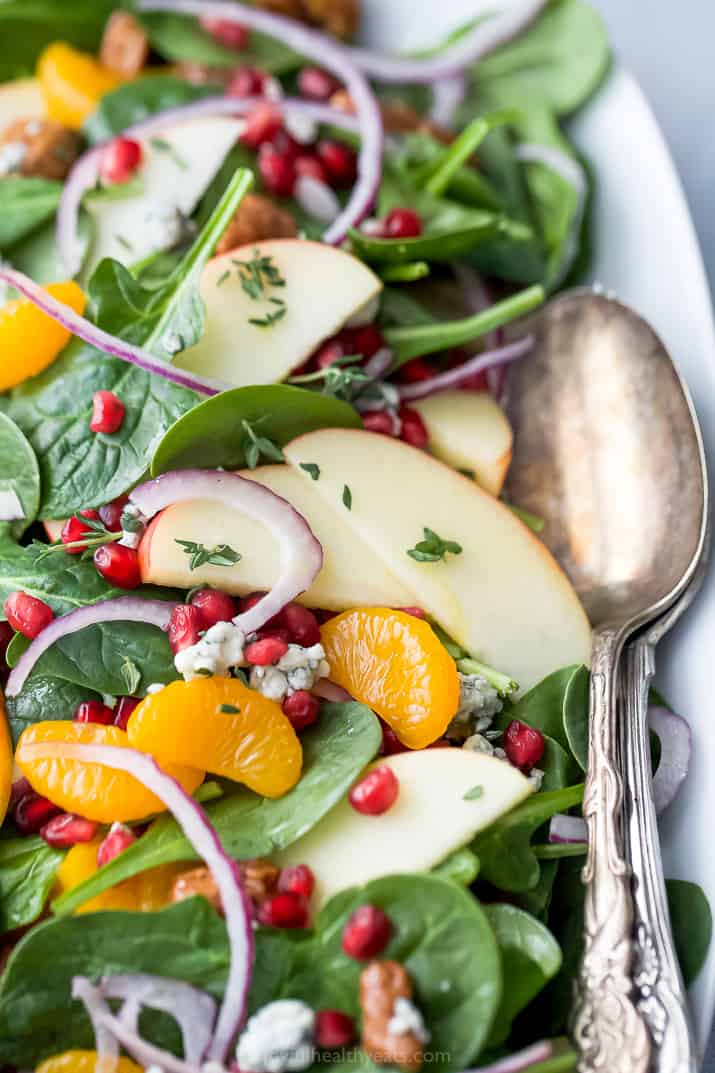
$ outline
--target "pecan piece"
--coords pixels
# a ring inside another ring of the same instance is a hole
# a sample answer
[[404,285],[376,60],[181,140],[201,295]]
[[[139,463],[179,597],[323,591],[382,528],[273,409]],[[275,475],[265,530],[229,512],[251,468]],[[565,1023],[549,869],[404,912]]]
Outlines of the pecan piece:
[[292,215],[272,202],[270,198],[257,194],[247,194],[242,201],[216,247],[216,254],[223,254],[240,246],[270,239],[295,237],[297,233],[297,225]]
[[9,124],[0,135],[0,174],[16,173],[60,181],[65,178],[81,150],[81,140],[77,133],[52,120],[42,118],[16,119]]
[[360,18],[360,7],[359,0],[302,0],[308,18],[323,29],[337,37],[343,39],[351,38],[357,30]]
[[178,902],[197,895],[204,897],[218,913],[222,913],[222,904],[220,894],[217,885],[208,868],[204,867],[199,867],[183,873],[176,878],[172,887],[171,898],[172,903]]
[[252,860],[240,861],[238,865],[244,884],[246,892],[253,903],[258,906],[271,894],[276,890],[280,873],[280,869],[269,860],[264,858],[258,858]]
[[394,1015],[396,999],[411,999],[413,991],[411,980],[407,971],[402,965],[393,961],[373,961],[360,973],[360,1004],[362,1012],[362,1047],[373,1060],[379,1063],[396,1065],[408,1073],[416,1073],[423,1063],[423,1042],[414,1032],[395,1032],[390,1030],[390,1023]]
[[148,38],[140,23],[128,10],[116,10],[111,15],[106,25],[101,42],[99,55],[102,65],[120,77],[130,79],[137,77],[146,64],[149,48]]

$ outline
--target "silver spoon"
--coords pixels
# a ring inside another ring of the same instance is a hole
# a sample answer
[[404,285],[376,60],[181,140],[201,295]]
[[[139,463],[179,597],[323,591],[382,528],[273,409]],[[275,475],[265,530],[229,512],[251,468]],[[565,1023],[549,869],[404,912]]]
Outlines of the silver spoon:
[[594,627],[590,697],[589,769],[583,807],[589,830],[589,850],[584,874],[586,947],[574,1011],[573,1034],[580,1052],[580,1073],[646,1073],[653,1049],[645,1018],[638,1008],[633,986],[634,910],[624,828],[624,773],[616,705],[616,677],[623,645],[632,633],[663,614],[685,592],[703,554],[707,511],[707,485],[702,444],[689,397],[665,348],[649,326],[626,306],[592,291],[576,291],[554,300],[528,324],[537,337],[533,354],[510,368],[507,409],[516,433],[514,457],[506,489],[507,499],[546,518],[544,539],[570,576]]

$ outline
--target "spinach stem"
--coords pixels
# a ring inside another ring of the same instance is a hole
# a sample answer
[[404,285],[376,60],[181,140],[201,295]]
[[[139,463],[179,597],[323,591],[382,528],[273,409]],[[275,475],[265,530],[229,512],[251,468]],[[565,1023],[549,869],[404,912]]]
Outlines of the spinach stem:
[[484,116],[480,116],[473,120],[458,137],[430,166],[431,173],[425,184],[425,191],[434,196],[441,196],[446,190],[455,175],[479,147],[487,136],[495,127],[508,123],[513,123],[519,119],[520,113],[514,109],[506,109]]

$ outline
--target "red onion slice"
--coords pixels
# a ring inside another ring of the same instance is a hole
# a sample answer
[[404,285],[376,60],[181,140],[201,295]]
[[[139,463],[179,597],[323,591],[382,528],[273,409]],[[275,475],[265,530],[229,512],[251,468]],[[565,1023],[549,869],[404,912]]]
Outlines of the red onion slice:
[[279,39],[287,46],[334,74],[344,85],[352,100],[361,135],[361,145],[358,160],[358,178],[345,208],[325,233],[324,242],[339,245],[351,227],[357,226],[370,212],[380,184],[384,133],[382,117],[377,100],[366,78],[354,64],[352,52],[320,33],[307,28],[291,19],[230,0],[136,0],[135,9],[141,12],[166,11],[181,14],[232,21]]
[[337,219],[341,210],[340,202],[331,187],[309,175],[303,175],[298,178],[294,190],[294,197],[303,210],[320,222],[330,223]]
[[[78,231],[80,206],[84,194],[98,182],[102,145],[88,151],[78,159],[68,175],[58,207],[56,236],[59,252],[68,276],[75,276],[81,268],[82,246]],[[164,130],[171,126],[208,116],[239,116],[248,114],[255,106],[266,102],[260,97],[242,98],[210,97],[162,111],[126,128],[121,135],[133,138],[143,138]],[[359,133],[360,128],[355,117],[328,106],[293,98],[286,98],[274,103],[287,116],[305,117],[316,123],[334,126],[352,133]]]
[[[381,54],[365,48],[354,48],[349,50],[350,59],[363,72],[377,81],[387,83],[433,83],[457,75],[520,35],[545,9],[550,0],[522,0],[499,14],[479,23],[474,29],[449,48],[438,55],[426,58],[394,57]],[[144,7],[141,0],[139,6]]]
[[398,390],[401,403],[422,399],[458,386],[462,382],[472,376],[519,359],[526,355],[533,348],[534,339],[531,335],[498,349],[477,355],[461,365],[437,375],[429,380],[419,381],[413,384],[399,385]]
[[464,100],[467,89],[467,81],[464,74],[455,74],[454,76],[436,81],[432,88],[432,101],[428,117],[434,122],[445,127],[450,127],[455,119],[456,112]]
[[83,1002],[95,1036],[95,1047],[97,1058],[95,1066],[95,1073],[112,1073],[116,1070],[120,1052],[119,1044],[116,1037],[104,1023],[102,1015],[107,1009],[100,992],[87,979],[75,977],[72,982],[72,997]]
[[181,386],[206,395],[215,395],[231,385],[198,376],[173,367],[149,352],[108,333],[77,313],[68,306],[54,298],[42,287],[20,272],[0,263],[0,279],[16,289],[40,309],[81,339],[105,353],[118,358]]
[[661,744],[661,753],[659,765],[653,780],[652,788],[656,812],[659,816],[670,805],[677,795],[688,773],[692,747],[692,736],[690,728],[685,719],[662,706],[650,705],[648,712],[648,722],[650,730],[657,735]]
[[346,690],[328,679],[324,678],[318,680],[314,685],[311,691],[314,695],[329,702],[342,703],[348,702],[354,699]]
[[580,844],[588,842],[588,829],[585,820],[579,817],[562,814],[557,814],[551,819],[549,831],[549,842],[553,844]]
[[[237,865],[225,852],[215,831],[202,807],[169,775],[162,771],[153,757],[133,749],[101,745],[85,745],[61,743],[43,743],[27,747],[37,757],[70,759],[99,764],[131,775],[162,801],[172,814],[195,851],[205,862],[217,885],[223,907],[230,949],[230,964],[223,1003],[220,1009],[213,1038],[207,1052],[207,1059],[223,1062],[244,1020],[255,954],[252,925],[252,909],[242,883]],[[113,1030],[122,1044],[126,1044],[113,1025]],[[169,1069],[160,1059],[156,1064]],[[184,1063],[182,1073],[189,1067]]]
[[6,696],[13,697],[19,693],[32,669],[45,651],[57,641],[86,627],[104,622],[121,621],[131,621],[151,624],[163,630],[168,628],[170,614],[175,605],[170,602],[144,599],[136,596],[126,596],[99,602],[76,610],[55,619],[39,633],[11,671],[6,688]]
[[247,515],[265,526],[280,544],[281,573],[272,590],[250,609],[234,618],[233,623],[247,634],[259,629],[288,603],[308,589],[322,567],[323,557],[322,547],[303,516],[287,501],[264,486],[233,473],[195,469],[169,472],[139,486],[130,493],[130,500],[148,520],[172,503],[200,499],[214,499],[229,507]]
[[489,1065],[468,1071],[466,1073],[521,1073],[532,1066],[545,1062],[554,1055],[554,1045],[548,1041],[544,1041],[535,1044],[515,1054],[499,1060]]
[[146,974],[119,974],[103,977],[100,983],[102,995],[107,998],[125,1000],[120,1019],[130,1028],[142,1007],[162,1011],[173,1017],[181,1031],[185,1061],[194,1064],[199,1064],[210,1044],[216,1015],[216,1003],[212,996],[182,981]]

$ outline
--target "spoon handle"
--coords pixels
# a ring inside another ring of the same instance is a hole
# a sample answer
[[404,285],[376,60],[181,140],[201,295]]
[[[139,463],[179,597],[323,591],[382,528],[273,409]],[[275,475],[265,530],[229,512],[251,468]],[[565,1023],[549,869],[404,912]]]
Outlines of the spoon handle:
[[652,792],[651,759],[647,719],[648,689],[655,670],[654,647],[647,636],[627,646],[624,659],[622,704],[624,745],[628,784],[628,805],[627,851],[633,874],[636,921],[636,959],[634,969],[638,1009],[646,1019],[657,1051],[656,1073],[696,1073],[698,1067],[686,996],[672,937],[655,810]]
[[572,1031],[579,1050],[579,1073],[647,1073],[652,1045],[643,1014],[636,1006],[632,975],[634,953],[633,932],[634,916],[630,877],[625,851],[624,814],[624,787],[616,697],[616,673],[623,642],[623,630],[605,627],[594,632],[590,692],[589,769],[586,781],[583,811],[588,826],[589,846],[583,877],[585,885],[585,951],[578,981]]

